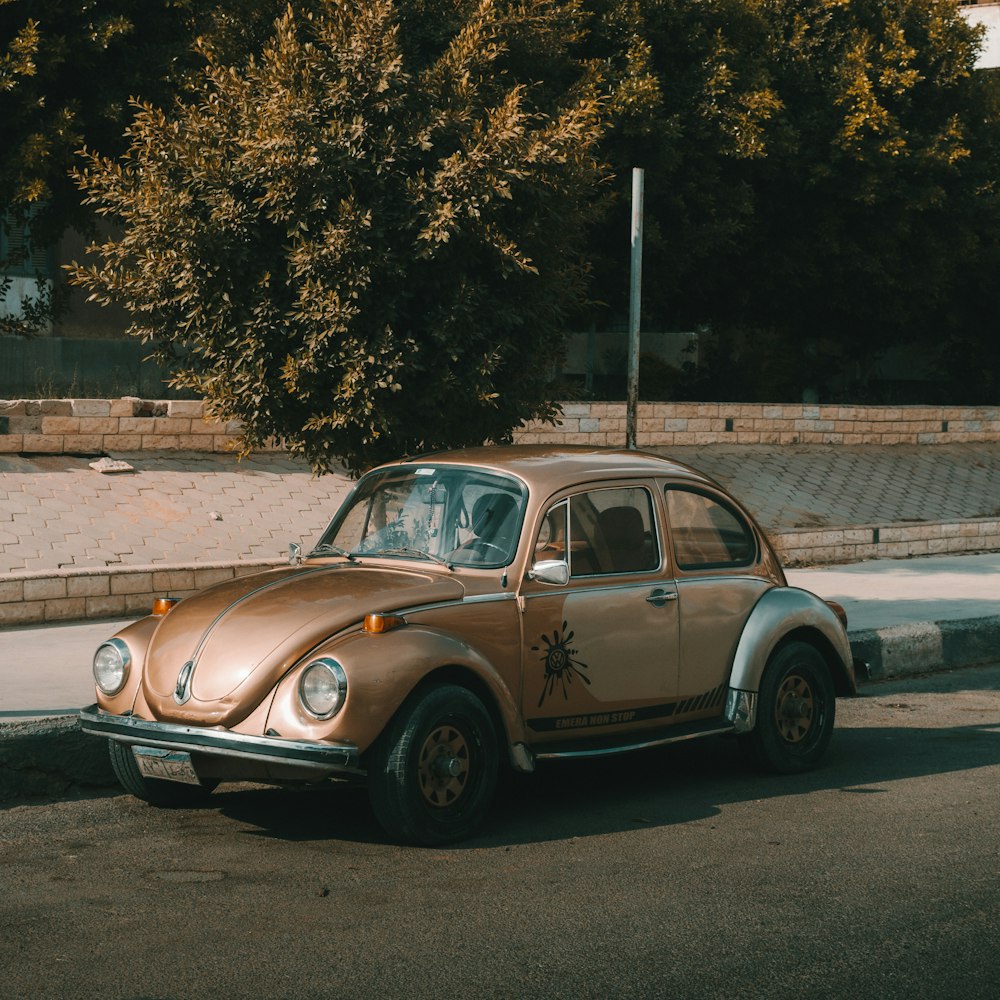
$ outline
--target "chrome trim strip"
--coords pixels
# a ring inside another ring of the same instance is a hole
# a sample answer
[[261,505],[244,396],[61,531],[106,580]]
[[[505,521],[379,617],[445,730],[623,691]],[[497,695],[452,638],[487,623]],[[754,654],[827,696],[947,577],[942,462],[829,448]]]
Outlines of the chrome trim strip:
[[463,598],[461,603],[465,604],[490,603],[500,601],[507,601],[514,600],[517,596],[513,593],[505,593],[501,594],[491,594],[475,595]]
[[457,599],[398,609],[390,613],[403,616],[410,614],[469,604],[481,604],[516,600],[517,596],[515,593],[505,593],[501,594],[493,594],[477,595]]
[[607,756],[665,745],[713,735],[722,735],[734,732],[734,726],[723,726],[717,728],[701,730],[624,745],[588,750],[566,751],[536,751],[535,756],[536,760],[543,760],[569,758],[587,758]]
[[[547,597],[568,595],[582,591],[589,593],[635,589],[643,589],[647,590],[658,587],[662,588],[674,585],[676,581],[671,578],[653,578],[640,581],[631,581],[627,583],[610,584],[605,586],[589,587],[579,587],[551,588],[535,593],[524,593],[524,597],[529,600],[539,597]],[[601,578],[597,576],[588,576],[586,577],[573,577],[572,580],[583,580],[590,581]]]
[[81,729],[86,733],[115,740],[121,743],[178,750],[215,756],[226,756],[273,763],[291,763],[323,773],[364,773],[359,765],[360,754],[356,745],[347,742],[323,743],[235,733],[226,730],[157,722],[103,712],[95,705],[81,711],[79,715]]
[[[690,586],[705,583],[713,583],[721,581],[748,581],[767,582],[774,586],[773,582],[766,576],[750,572],[730,572],[726,567],[727,571],[714,573],[710,570],[698,571],[702,575],[695,576],[679,575],[672,581],[679,585]],[[684,571],[686,573],[695,571]]]

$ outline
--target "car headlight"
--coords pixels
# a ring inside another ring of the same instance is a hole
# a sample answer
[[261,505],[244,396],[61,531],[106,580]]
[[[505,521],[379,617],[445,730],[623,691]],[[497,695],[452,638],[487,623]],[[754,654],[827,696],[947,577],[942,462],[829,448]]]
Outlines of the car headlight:
[[110,639],[97,648],[93,663],[93,673],[97,686],[104,694],[112,695],[121,690],[125,683],[131,662],[131,655],[127,646],[121,639]]
[[341,665],[331,658],[322,658],[311,663],[304,669],[299,682],[299,695],[301,703],[308,713],[320,720],[332,718],[341,708],[346,697],[347,687],[347,677]]

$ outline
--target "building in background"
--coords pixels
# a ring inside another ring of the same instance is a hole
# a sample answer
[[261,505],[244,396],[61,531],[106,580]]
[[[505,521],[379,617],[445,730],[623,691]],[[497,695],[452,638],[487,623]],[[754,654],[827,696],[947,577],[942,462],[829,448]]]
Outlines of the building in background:
[[971,24],[983,26],[985,30],[983,47],[977,62],[977,69],[993,69],[1000,68],[1000,3],[995,0],[962,0],[962,13]]

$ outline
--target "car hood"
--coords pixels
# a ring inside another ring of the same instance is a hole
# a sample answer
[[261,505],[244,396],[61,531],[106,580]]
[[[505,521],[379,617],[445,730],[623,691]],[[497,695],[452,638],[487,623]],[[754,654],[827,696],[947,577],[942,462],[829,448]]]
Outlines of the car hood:
[[[221,584],[181,601],[158,625],[146,653],[142,694],[159,719],[175,721],[194,721],[215,725],[232,725],[249,715],[276,683],[301,657],[332,635],[361,621],[366,614],[461,599],[465,589],[457,580],[432,574],[343,563],[285,569],[238,579]],[[188,697],[180,706],[174,696],[181,670],[192,661]]]

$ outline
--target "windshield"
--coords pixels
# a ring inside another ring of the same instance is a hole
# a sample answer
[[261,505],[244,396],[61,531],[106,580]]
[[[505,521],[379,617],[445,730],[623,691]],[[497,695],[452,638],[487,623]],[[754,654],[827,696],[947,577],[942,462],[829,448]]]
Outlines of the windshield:
[[323,536],[314,554],[321,555],[325,546],[359,556],[366,554],[430,559],[456,566],[497,567],[508,565],[516,549],[524,507],[525,489],[516,479],[477,469],[452,466],[420,465],[393,468],[364,476]]

